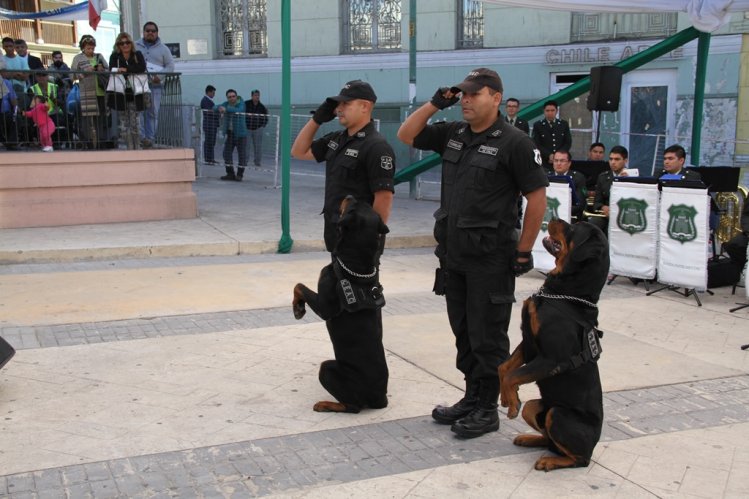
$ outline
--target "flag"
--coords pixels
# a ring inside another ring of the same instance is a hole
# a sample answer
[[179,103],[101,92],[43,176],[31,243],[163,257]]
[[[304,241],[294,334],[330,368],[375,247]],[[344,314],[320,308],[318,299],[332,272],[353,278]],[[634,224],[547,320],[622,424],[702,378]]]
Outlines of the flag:
[[88,5],[88,10],[89,24],[95,31],[101,19],[101,11],[106,8],[106,0],[89,0]]

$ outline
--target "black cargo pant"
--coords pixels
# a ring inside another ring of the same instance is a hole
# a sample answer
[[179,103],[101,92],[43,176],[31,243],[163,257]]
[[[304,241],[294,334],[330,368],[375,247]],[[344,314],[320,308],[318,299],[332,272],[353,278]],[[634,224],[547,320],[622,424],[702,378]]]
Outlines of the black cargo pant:
[[456,366],[468,379],[497,378],[497,367],[509,357],[509,346],[508,330],[514,298],[515,277],[510,273],[509,267],[507,272],[502,273],[479,271],[462,271],[448,270],[445,291],[448,317],[454,334],[457,351]]

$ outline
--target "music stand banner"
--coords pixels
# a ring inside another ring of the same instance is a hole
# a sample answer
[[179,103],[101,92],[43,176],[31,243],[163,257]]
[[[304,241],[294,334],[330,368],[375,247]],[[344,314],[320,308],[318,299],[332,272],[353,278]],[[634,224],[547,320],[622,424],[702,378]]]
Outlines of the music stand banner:
[[[543,240],[548,234],[548,223],[553,219],[561,219],[570,222],[571,218],[571,189],[567,182],[550,181],[550,185],[546,189],[547,206],[541,228],[533,247],[532,252],[534,263],[534,269],[546,272],[552,270],[555,266],[555,258],[543,247]],[[526,203],[524,198],[524,213],[526,209]]]
[[663,186],[662,190],[659,213],[658,281],[667,284],[704,291],[707,287],[707,269],[709,230],[709,199],[706,189],[695,189]]
[[648,184],[613,182],[610,195],[610,206],[609,240],[610,250],[610,273],[621,276],[645,279],[655,278],[657,249],[659,193],[657,184]]

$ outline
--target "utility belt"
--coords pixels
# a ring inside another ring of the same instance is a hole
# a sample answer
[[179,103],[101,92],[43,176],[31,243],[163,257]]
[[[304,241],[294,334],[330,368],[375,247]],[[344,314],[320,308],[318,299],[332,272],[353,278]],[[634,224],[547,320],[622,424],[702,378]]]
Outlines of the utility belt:
[[378,282],[379,271],[375,268],[374,275],[365,277],[358,277],[345,270],[336,258],[333,262],[333,268],[337,279],[336,288],[337,295],[344,310],[350,313],[358,312],[362,310],[377,309],[382,308],[385,304],[385,298],[383,294],[383,286]]

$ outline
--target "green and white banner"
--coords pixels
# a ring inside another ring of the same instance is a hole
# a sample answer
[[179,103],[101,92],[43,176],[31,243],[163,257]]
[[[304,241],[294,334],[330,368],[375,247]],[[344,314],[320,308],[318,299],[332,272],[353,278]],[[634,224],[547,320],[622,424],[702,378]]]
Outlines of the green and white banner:
[[609,244],[610,248],[610,273],[621,276],[648,279],[654,278],[656,273],[656,258],[657,250],[659,193],[657,184],[646,184],[614,182],[610,194]]
[[709,198],[706,189],[694,189],[674,187],[663,187],[661,196],[659,221],[658,282],[702,291],[707,288],[707,269],[709,229]]
[[[552,180],[546,190],[547,206],[541,228],[532,250],[535,269],[545,272],[549,271],[555,267],[555,258],[547,251],[543,245],[543,240],[548,234],[548,223],[553,219],[561,219],[570,222],[571,218],[571,191],[568,183],[563,183]],[[524,214],[526,208],[524,198]]]

